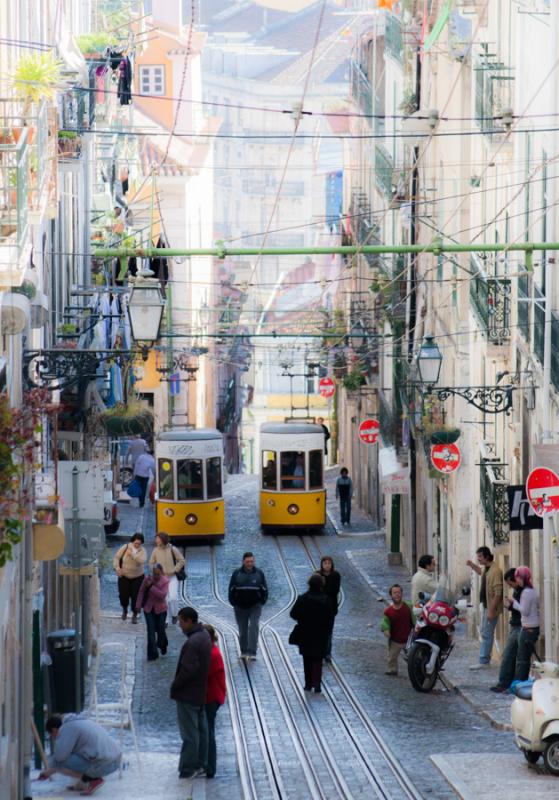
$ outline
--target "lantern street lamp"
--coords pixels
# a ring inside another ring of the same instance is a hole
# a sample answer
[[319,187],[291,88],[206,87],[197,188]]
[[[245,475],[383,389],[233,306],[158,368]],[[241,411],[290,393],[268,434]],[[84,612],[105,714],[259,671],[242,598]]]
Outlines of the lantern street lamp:
[[438,382],[442,363],[442,354],[432,335],[425,335],[424,339],[416,359],[417,369],[419,381],[423,386],[430,387],[434,386]]
[[134,341],[140,344],[143,361],[148,359],[149,347],[153,345],[160,335],[160,330],[165,304],[165,299],[162,294],[159,281],[152,277],[154,273],[149,270],[143,270],[136,276],[128,302],[128,311],[131,329],[131,334]]
[[369,337],[361,319],[358,319],[353,325],[350,333],[351,345],[356,352],[363,352],[367,346]]

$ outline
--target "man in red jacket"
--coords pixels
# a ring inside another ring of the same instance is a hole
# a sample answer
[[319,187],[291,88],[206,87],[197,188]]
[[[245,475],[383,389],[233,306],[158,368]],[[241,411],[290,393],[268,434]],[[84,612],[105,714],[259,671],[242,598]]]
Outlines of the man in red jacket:
[[178,615],[180,628],[187,637],[187,642],[183,645],[170,693],[171,698],[177,702],[178,725],[182,742],[179,764],[179,778],[191,778],[199,776],[205,772],[208,747],[207,725],[205,708],[207,684],[212,645],[208,632],[199,624],[197,611],[189,606],[180,610]]
[[206,696],[206,714],[208,729],[208,752],[206,770],[206,778],[215,778],[216,767],[215,717],[220,706],[224,704],[226,693],[226,679],[223,659],[217,643],[217,634],[213,626],[207,624],[203,626],[208,632],[212,642],[212,648]]

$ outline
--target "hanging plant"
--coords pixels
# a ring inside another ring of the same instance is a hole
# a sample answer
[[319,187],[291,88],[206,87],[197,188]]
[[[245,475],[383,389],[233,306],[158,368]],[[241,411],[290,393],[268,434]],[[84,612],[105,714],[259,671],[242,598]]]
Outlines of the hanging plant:
[[365,375],[363,373],[360,369],[355,369],[350,372],[342,379],[342,383],[344,387],[347,391],[356,391],[366,383]]
[[126,403],[118,403],[101,413],[100,416],[102,423],[109,434],[117,436],[129,436],[135,434],[152,433],[154,420],[152,411],[138,401],[130,401]]

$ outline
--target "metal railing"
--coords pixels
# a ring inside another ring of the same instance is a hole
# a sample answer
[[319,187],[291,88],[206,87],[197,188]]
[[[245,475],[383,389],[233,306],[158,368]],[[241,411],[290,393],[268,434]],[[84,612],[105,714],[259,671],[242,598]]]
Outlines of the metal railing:
[[380,192],[385,194],[390,200],[394,193],[394,185],[393,181],[394,171],[394,162],[391,155],[386,148],[379,144],[375,144],[375,182]]
[[486,277],[480,270],[480,259],[473,254],[470,258],[471,269],[474,274],[470,282],[470,300],[483,326],[484,332],[491,343],[501,345],[509,342],[511,335],[511,303],[510,299],[511,293],[511,280],[506,278]]
[[501,133],[505,131],[505,126],[499,117],[505,107],[512,105],[513,82],[512,67],[508,67],[489,53],[491,45],[484,42],[481,46],[482,50],[475,68],[475,116],[480,129],[485,133],[492,135]]
[[387,53],[400,63],[403,63],[404,46],[402,32],[402,26],[399,18],[390,13],[387,13],[385,23],[385,52]]
[[496,455],[495,447],[492,443],[485,441],[480,445],[480,499],[486,521],[492,533],[494,545],[506,544],[510,538],[509,515],[509,508],[507,492],[508,482],[505,478],[505,470],[506,464],[502,463]]
[[28,128],[21,129],[18,142],[10,141],[13,131],[12,127],[0,128],[0,139],[4,142],[0,144],[0,285],[19,285],[22,276],[12,270],[18,265],[24,247],[27,241],[28,217],[27,195],[28,191]]
[[351,93],[353,98],[364,114],[373,115],[373,92],[371,84],[366,74],[361,66],[356,60],[351,59]]
[[530,293],[530,280],[529,276],[519,276],[517,285],[518,289],[517,314],[519,330],[528,343],[531,339],[530,330],[530,305],[529,301]]

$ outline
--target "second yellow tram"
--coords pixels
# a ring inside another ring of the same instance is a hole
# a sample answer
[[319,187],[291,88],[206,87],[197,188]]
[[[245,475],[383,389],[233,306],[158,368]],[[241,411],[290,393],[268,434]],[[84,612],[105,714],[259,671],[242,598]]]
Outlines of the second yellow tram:
[[324,432],[321,425],[307,423],[290,422],[286,423],[266,423],[261,426],[260,433],[261,466],[260,481],[260,523],[263,531],[275,529],[323,529],[326,522],[326,491],[324,487]]
[[155,454],[157,474],[156,520],[156,533],[167,533],[173,541],[179,544],[188,539],[220,539],[224,537],[225,525],[223,487],[223,441],[221,432],[211,429],[181,429],[162,432],[156,440]]

